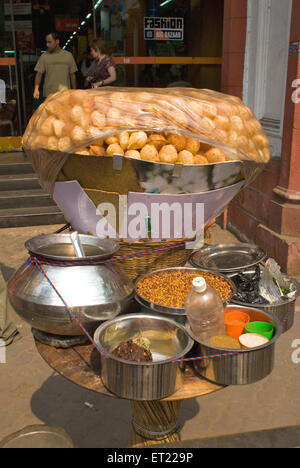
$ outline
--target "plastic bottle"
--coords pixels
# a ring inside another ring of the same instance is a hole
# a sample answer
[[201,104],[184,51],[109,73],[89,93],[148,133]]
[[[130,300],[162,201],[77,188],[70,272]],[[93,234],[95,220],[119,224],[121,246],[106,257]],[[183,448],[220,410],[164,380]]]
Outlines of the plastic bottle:
[[192,331],[196,338],[205,343],[209,344],[209,340],[214,336],[222,335],[226,334],[223,303],[219,294],[215,289],[207,285],[205,279],[202,277],[198,277],[193,280],[193,287],[186,299],[185,304],[186,315]]

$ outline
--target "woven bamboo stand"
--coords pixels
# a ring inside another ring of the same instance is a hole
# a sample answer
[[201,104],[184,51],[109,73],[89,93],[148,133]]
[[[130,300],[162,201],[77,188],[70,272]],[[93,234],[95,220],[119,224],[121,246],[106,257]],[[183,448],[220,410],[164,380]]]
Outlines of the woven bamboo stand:
[[[142,275],[154,270],[164,268],[184,266],[186,263],[191,253],[191,250],[185,248],[184,244],[165,250],[158,251],[141,256],[125,259],[118,262],[119,266],[126,276],[133,280]],[[153,241],[149,239],[131,243],[123,241],[119,241],[120,249],[116,254],[116,256],[130,255],[134,253],[138,253],[156,248],[166,247],[171,243],[182,242],[180,239],[164,241]]]
[[181,403],[181,401],[131,401],[132,417],[132,429],[128,447],[144,447],[170,442],[175,442],[180,440],[178,419]]

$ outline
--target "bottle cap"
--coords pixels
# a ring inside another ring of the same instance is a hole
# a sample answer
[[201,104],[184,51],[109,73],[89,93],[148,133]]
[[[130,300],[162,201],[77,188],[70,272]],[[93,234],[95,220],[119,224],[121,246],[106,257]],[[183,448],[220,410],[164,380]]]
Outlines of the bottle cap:
[[202,277],[196,277],[195,279],[194,277],[192,284],[193,284],[193,288],[196,292],[201,293],[205,291],[207,287],[205,279]]

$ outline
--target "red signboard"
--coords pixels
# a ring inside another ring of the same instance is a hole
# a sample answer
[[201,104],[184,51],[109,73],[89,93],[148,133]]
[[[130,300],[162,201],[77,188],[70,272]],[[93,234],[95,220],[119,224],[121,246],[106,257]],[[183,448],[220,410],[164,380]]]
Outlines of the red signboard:
[[56,30],[61,32],[64,31],[74,31],[78,29],[79,25],[79,20],[74,18],[56,18]]

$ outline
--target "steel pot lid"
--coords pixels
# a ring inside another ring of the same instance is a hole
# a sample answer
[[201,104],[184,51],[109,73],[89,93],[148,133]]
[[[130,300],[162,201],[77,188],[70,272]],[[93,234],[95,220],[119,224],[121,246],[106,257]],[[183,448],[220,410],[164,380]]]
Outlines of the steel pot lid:
[[238,271],[247,269],[257,265],[263,261],[266,257],[266,252],[261,248],[253,244],[237,243],[225,244],[215,245],[198,251],[193,253],[190,258],[189,261],[194,267],[216,272],[220,271],[224,273]]
[[69,234],[48,234],[37,236],[25,242],[25,248],[32,254],[52,260],[59,261],[71,261],[104,260],[110,257],[119,250],[119,245],[111,239],[101,239],[95,236],[86,235],[80,234],[79,236],[85,255],[82,259],[77,257]]

